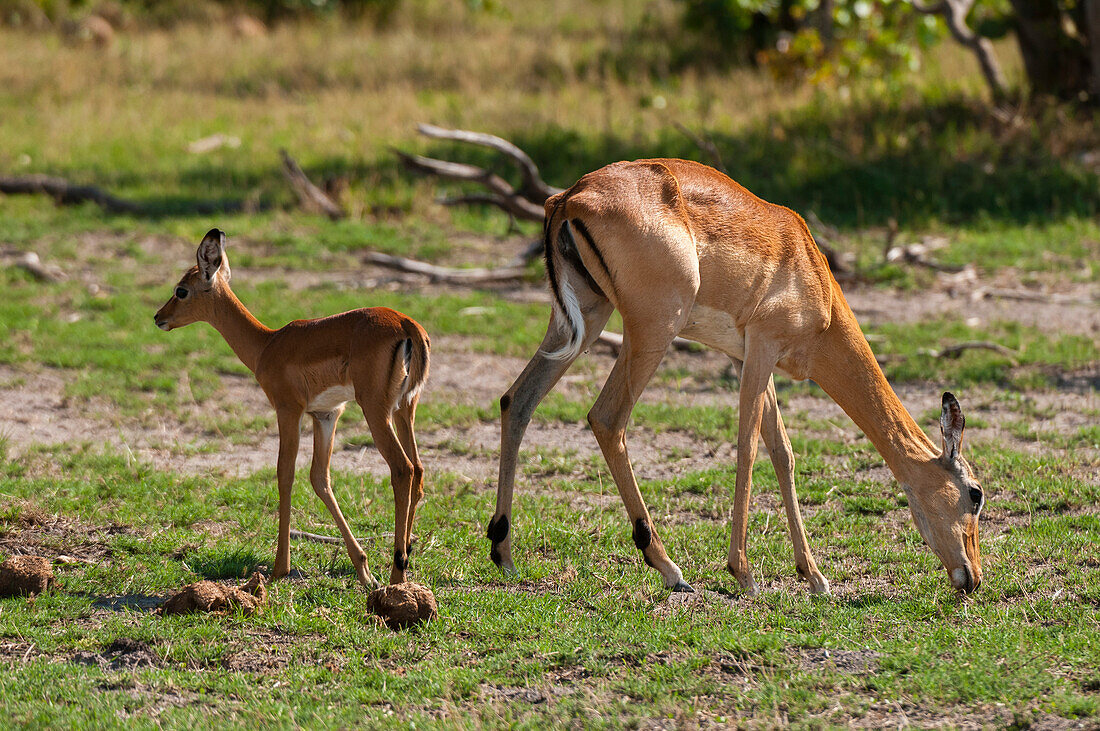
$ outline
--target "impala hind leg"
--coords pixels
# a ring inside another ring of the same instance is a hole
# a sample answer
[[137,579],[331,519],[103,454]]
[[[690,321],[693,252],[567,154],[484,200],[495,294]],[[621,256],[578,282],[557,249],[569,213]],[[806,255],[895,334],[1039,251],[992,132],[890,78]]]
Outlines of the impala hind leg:
[[628,326],[625,330],[623,347],[602,391],[588,416],[589,421],[624,503],[632,528],[632,536],[636,546],[642,553],[645,563],[661,572],[665,587],[674,591],[693,592],[692,587],[685,582],[679,567],[668,558],[640,492],[627,450],[625,439],[626,426],[634,406],[662,359],[672,339],[671,333],[658,339],[651,336],[637,337]]
[[334,411],[310,414],[313,418],[314,450],[310,474],[311,482],[315,492],[324,504],[333,518],[342,537],[360,583],[369,588],[374,588],[378,583],[369,573],[367,556],[353,535],[339,507],[331,486],[330,470],[329,470],[336,424],[343,410],[342,406]]
[[277,479],[279,495],[279,520],[276,557],[271,579],[277,580],[290,574],[289,539],[291,508],[291,498],[299,443],[300,409],[289,408],[277,409],[277,415],[279,434],[279,447],[277,465]]
[[[570,367],[575,358],[559,360],[547,358],[543,353],[555,351],[569,340],[563,322],[555,310],[540,348],[513,384],[501,398],[501,447],[495,512],[488,526],[487,535],[492,545],[490,555],[493,562],[507,573],[515,572],[510,548],[512,503],[518,454],[527,426],[536,407]],[[585,331],[582,352],[592,344],[602,331],[613,309],[610,302],[589,292],[581,292],[585,299],[582,303]]]
[[366,415],[372,436],[379,451],[389,466],[395,506],[394,560],[389,583],[394,584],[405,582],[408,565],[408,533],[411,499],[413,488],[413,465],[404,450],[395,432],[391,415],[368,410],[370,405],[360,401]]
[[395,413],[394,423],[396,434],[405,453],[412,465],[412,488],[409,503],[406,534],[407,539],[406,550],[406,557],[412,553],[411,543],[413,536],[412,532],[417,506],[424,494],[423,482],[424,476],[424,469],[419,457],[414,432],[415,411],[417,404],[417,400],[415,396],[412,401],[405,404],[397,409]]
[[740,387],[736,477],[730,548],[727,567],[747,594],[755,595],[758,591],[752,576],[747,557],[747,535],[748,511],[753,467],[772,373],[778,358],[776,351],[768,342],[751,330],[745,330],[745,358],[743,363]]

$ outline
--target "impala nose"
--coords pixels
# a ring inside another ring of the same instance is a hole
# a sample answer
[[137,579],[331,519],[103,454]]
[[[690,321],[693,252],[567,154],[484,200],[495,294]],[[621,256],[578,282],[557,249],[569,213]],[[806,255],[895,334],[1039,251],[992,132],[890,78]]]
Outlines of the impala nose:
[[162,330],[168,331],[167,323],[159,319],[154,314],[154,322],[157,327]]
[[952,578],[952,582],[956,589],[967,594],[971,593],[977,589],[982,583],[980,576],[976,579],[969,567],[954,569],[951,574]]

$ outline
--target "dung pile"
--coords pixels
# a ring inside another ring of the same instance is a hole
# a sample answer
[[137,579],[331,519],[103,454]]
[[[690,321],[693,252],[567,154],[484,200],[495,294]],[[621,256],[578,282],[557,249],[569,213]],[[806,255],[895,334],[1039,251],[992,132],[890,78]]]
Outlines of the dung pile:
[[258,612],[267,599],[267,592],[262,574],[256,571],[245,584],[239,587],[229,587],[207,580],[196,582],[185,586],[178,592],[167,599],[158,610],[160,615],[182,614],[201,612],[224,614],[239,608],[247,615]]
[[408,582],[400,584],[383,586],[371,592],[367,599],[367,605],[370,610],[382,618],[390,629],[396,631],[417,625],[433,619],[437,616],[437,605],[434,595],[428,587],[417,583]]
[[5,597],[23,595],[34,596],[54,586],[56,582],[50,561],[44,557],[36,556],[14,556],[0,563],[0,597]]

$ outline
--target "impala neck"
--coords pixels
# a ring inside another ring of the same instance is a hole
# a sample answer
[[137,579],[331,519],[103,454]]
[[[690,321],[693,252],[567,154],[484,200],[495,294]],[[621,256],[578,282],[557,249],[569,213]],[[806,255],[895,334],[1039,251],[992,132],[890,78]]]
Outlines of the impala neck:
[[260,354],[274,331],[264,325],[254,317],[226,285],[223,294],[224,302],[207,321],[219,332],[243,364],[255,374]]
[[898,481],[910,485],[916,480],[916,472],[938,455],[938,450],[905,408],[885,378],[853,314],[837,288],[834,294],[833,318],[829,328],[821,335],[821,346],[812,363],[810,376],[838,404],[867,436],[885,460]]

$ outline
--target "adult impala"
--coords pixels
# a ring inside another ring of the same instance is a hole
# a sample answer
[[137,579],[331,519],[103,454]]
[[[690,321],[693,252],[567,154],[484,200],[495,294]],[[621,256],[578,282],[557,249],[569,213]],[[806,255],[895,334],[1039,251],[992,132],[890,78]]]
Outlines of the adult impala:
[[408,565],[409,544],[416,506],[423,495],[423,471],[412,430],[419,396],[428,376],[430,341],[423,328],[411,318],[387,308],[360,309],[318,319],[293,321],[279,330],[268,329],[249,312],[230,289],[231,271],[225,249],[225,234],[214,228],[204,237],[197,250],[197,265],[186,272],[169,300],[155,315],[156,326],[165,331],[205,320],[218,330],[245,366],[251,370],[277,413],[279,436],[277,478],[279,493],[279,533],[273,578],[281,578],[290,572],[289,539],[291,496],[299,444],[299,425],[304,412],[313,418],[314,451],[310,477],[314,489],[336,522],[360,582],[369,588],[378,584],[369,572],[366,555],[351,532],[332,491],[329,469],[336,424],[348,401],[353,399],[361,406],[376,445],[389,466],[395,502],[395,548],[390,583],[404,582]]
[[545,256],[553,300],[552,318],[540,349],[501,400],[502,434],[496,511],[488,527],[492,560],[507,571],[513,570],[509,527],[517,454],[532,412],[581,352],[596,339],[614,308],[621,312],[624,330],[621,352],[588,418],[627,509],[635,543],[646,563],[661,572],[665,586],[677,591],[693,591],[666,553],[640,493],[627,452],[624,434],[630,413],[674,337],[679,335],[719,349],[741,364],[736,480],[728,569],[748,594],[756,591],[746,554],[749,497],[758,437],[762,435],[775,468],[790,527],[797,570],[815,592],[828,593],[830,585],[818,569],[809,548],[793,484],[793,455],[777,404],[772,374],[776,368],[796,379],[812,379],[844,409],[878,449],[907,494],[912,516],[923,538],[943,563],[955,588],[969,593],[981,582],[977,521],[983,502],[982,492],[959,449],[965,422],[957,399],[944,393],[941,420],[943,449],[937,449],[907,412],[883,376],[853,314],[802,218],[787,208],[765,202],[713,168],[684,160],[658,159],[613,164],[582,177],[572,188],[546,201]]

